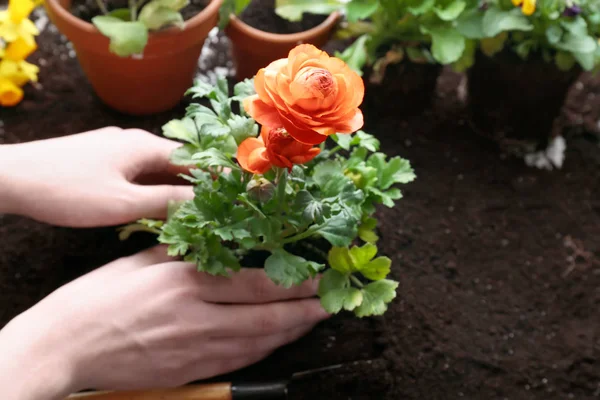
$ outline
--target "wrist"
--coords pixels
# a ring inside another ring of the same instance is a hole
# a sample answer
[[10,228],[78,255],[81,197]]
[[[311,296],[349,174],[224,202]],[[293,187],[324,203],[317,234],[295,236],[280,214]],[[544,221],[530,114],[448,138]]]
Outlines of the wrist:
[[0,391],[2,400],[62,400],[70,394],[80,389],[76,387],[74,380],[75,364],[68,347],[68,339],[60,337],[59,327],[53,327],[47,324],[40,316],[32,315],[30,310],[16,318],[0,331]]
[[11,171],[13,171],[17,168],[16,161],[12,156],[15,145],[0,145],[0,214],[18,214],[18,208],[17,206],[18,202],[17,197],[18,199],[16,184],[11,176]]

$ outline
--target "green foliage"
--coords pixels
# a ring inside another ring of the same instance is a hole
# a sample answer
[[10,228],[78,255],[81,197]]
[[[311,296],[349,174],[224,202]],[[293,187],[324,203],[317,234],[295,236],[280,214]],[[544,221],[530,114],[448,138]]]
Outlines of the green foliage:
[[239,15],[249,4],[251,0],[224,0],[219,10],[219,29],[224,29],[228,25],[231,15]]
[[491,56],[505,49],[515,53],[523,59],[533,57],[554,62],[560,69],[567,70],[571,68],[577,63],[585,70],[593,70],[600,62],[600,47],[598,43],[598,37],[600,33],[600,2],[593,0],[565,1],[549,0],[537,0],[535,12],[527,17],[519,7],[514,7],[510,1],[498,0],[487,0],[487,10],[471,13],[465,23],[461,24],[461,31],[473,38],[481,39],[481,50]]
[[[180,256],[197,265],[199,271],[225,276],[241,268],[240,261],[250,253],[258,250],[270,253],[264,265],[265,272],[276,284],[286,287],[297,285],[313,277],[327,265],[319,291],[323,306],[331,312],[352,311],[359,316],[379,315],[385,311],[387,303],[393,299],[395,287],[387,278],[391,269],[391,259],[377,255],[375,207],[381,204],[392,207],[401,194],[396,185],[410,183],[416,177],[408,161],[398,157],[388,157],[379,151],[379,140],[363,131],[350,135],[332,135],[333,148],[323,150],[319,156],[305,165],[296,165],[290,170],[275,167],[263,175],[253,175],[241,169],[236,160],[237,146],[244,139],[258,136],[258,126],[248,115],[235,113],[233,104],[254,93],[251,80],[237,84],[230,98],[226,80],[221,78],[215,86],[198,81],[188,93],[196,99],[203,99],[204,104],[191,104],[184,119],[171,121],[163,126],[164,136],[184,142],[173,154],[174,163],[191,166],[191,172],[182,176],[194,185],[194,199],[173,206],[166,221],[142,220],[121,230],[123,240],[136,230],[156,233],[160,242],[168,245],[169,255]],[[324,253],[315,246],[316,241],[327,243],[331,251],[321,257],[306,255]]]
[[184,19],[179,11],[188,4],[188,0],[152,0],[144,5],[144,1],[129,0],[130,7],[113,10],[105,15],[93,17],[92,22],[101,33],[110,39],[109,50],[120,57],[127,57],[138,54],[142,54],[147,43],[150,31],[157,31],[169,26],[174,26],[184,29]]

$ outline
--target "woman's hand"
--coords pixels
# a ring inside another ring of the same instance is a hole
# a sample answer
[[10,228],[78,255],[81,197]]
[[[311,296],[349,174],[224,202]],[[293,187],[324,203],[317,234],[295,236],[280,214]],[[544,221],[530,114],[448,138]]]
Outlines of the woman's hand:
[[170,260],[165,254],[165,248],[160,246],[131,257],[120,259],[66,285],[11,322],[0,334],[0,397],[4,400],[47,400],[62,399],[70,393],[88,388],[103,389],[135,389],[171,387],[229,372],[252,364],[264,358],[279,347],[297,339],[312,329],[314,325],[328,316],[315,298],[317,281],[310,281],[301,286],[286,290],[273,284],[261,270],[245,270],[228,278],[216,277],[197,272],[194,265]]
[[[172,166],[169,161],[170,153],[181,144],[151,134],[141,130],[108,127],[98,130],[65,137],[21,144],[0,146],[0,213],[11,213],[24,215],[37,220],[55,225],[77,227],[109,226],[123,224],[142,218],[165,218],[169,200],[185,200],[193,198],[192,187],[185,185],[173,185],[174,177],[183,169]],[[138,182],[150,183],[144,186]]]

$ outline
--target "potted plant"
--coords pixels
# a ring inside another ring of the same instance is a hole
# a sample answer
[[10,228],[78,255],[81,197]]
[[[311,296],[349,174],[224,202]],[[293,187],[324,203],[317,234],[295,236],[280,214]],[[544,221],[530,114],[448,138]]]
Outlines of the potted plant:
[[[443,65],[452,65],[458,70],[469,64],[468,54],[465,50],[470,41],[459,29],[464,14],[477,6],[477,0],[412,0],[406,1],[384,0],[351,0],[321,1],[308,4],[301,0],[281,0],[280,13],[291,18],[295,14],[315,6],[315,3],[328,4],[330,8],[323,8],[324,13],[333,8],[343,13],[347,20],[337,32],[337,37],[346,39],[356,38],[352,45],[337,55],[358,71],[364,70],[371,94],[367,101],[375,101],[374,107],[381,111],[388,110],[396,114],[418,112],[429,106],[432,100],[438,78]],[[388,98],[395,98],[394,103],[387,102]]]
[[[310,45],[299,45],[287,56],[260,70],[253,81],[245,81],[235,85],[233,97],[229,97],[226,79],[221,79],[216,87],[198,81],[190,91],[194,98],[209,98],[211,108],[196,103],[190,106],[184,119],[171,121],[163,127],[165,136],[186,142],[172,154],[174,163],[194,167],[186,177],[195,187],[195,199],[174,206],[167,221],[143,220],[122,230],[122,239],[137,230],[155,232],[160,242],[169,245],[169,252],[197,264],[200,271],[225,276],[245,266],[264,266],[266,274],[276,283],[285,287],[299,284],[322,272],[319,293],[323,305],[331,314],[346,309],[360,317],[383,314],[396,293],[397,282],[387,279],[392,261],[384,256],[377,257],[375,206],[381,204],[392,208],[402,194],[395,184],[411,182],[415,177],[409,162],[399,157],[390,158],[378,151],[379,141],[362,131],[363,117],[359,109],[364,91],[362,79],[345,64]],[[241,102],[240,114],[233,112],[232,102]],[[327,149],[324,144],[327,139],[332,140],[334,147]]]
[[583,70],[591,71],[598,65],[600,53],[598,38],[600,31],[600,5],[597,1],[577,0],[556,1],[544,0],[533,1],[529,0],[488,0],[482,8],[470,14],[468,27],[470,36],[481,39],[475,51],[476,62],[468,72],[468,90],[470,107],[473,120],[478,131],[498,141],[504,148],[521,154],[545,147],[553,135],[553,125],[559,115],[569,89]]
[[152,114],[170,109],[179,103],[188,87],[192,84],[201,50],[209,31],[217,24],[219,8],[222,0],[209,0],[189,4],[187,0],[129,0],[126,6],[101,0],[75,8],[72,0],[47,0],[47,7],[50,18],[62,33],[73,43],[79,62],[99,97],[109,106],[124,113],[136,115]]
[[20,103],[24,95],[22,87],[29,82],[37,82],[38,67],[25,61],[37,48],[35,37],[40,32],[29,18],[30,13],[40,4],[31,0],[10,0],[7,9],[0,12],[0,107],[12,107]]
[[283,18],[275,12],[275,0],[226,0],[222,12],[221,26],[231,41],[233,59],[236,70],[236,79],[240,81],[252,77],[258,69],[275,60],[286,57],[290,50],[300,43],[308,43],[320,47],[327,42],[339,18],[337,12],[327,16],[316,15],[309,10],[304,15],[300,14],[296,21],[289,21]]

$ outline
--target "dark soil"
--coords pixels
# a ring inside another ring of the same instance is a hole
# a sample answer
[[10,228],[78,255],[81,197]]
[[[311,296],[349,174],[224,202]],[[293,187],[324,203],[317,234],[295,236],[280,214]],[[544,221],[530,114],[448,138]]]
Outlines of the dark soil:
[[292,22],[278,16],[275,12],[275,0],[252,0],[246,9],[240,15],[241,20],[251,26],[266,32],[282,34],[291,34],[305,31],[317,26],[324,22],[327,17],[326,15],[317,15],[305,13],[301,21],[296,22]]
[[[378,135],[385,153],[410,158],[419,179],[404,187],[404,198],[395,209],[378,209],[381,233],[380,250],[393,259],[393,275],[401,284],[396,298],[385,317],[359,320],[345,313],[321,324],[307,337],[274,353],[269,359],[226,378],[255,381],[283,378],[294,372],[336,364],[344,367],[293,384],[289,397],[294,400],[399,399],[459,399],[510,400],[597,399],[600,392],[600,152],[594,131],[600,110],[600,82],[587,75],[574,85],[562,117],[568,144],[564,169],[550,172],[527,168],[520,159],[503,156],[494,143],[471,130],[460,76],[446,71],[439,77],[434,106],[413,117],[386,115],[366,104],[366,131]],[[18,217],[0,216],[0,324],[4,324],[60,285],[108,261],[151,245],[154,238],[141,234],[126,242],[119,242],[114,228],[81,230],[53,228]],[[185,103],[172,112],[150,117],[129,118],[107,109],[97,100],[60,34],[46,28],[39,39],[39,49],[31,60],[41,65],[40,86],[27,86],[25,101],[16,108],[0,110],[0,143],[15,143],[70,134],[109,125],[137,127],[160,133],[160,125],[184,114]],[[204,59],[202,74],[217,66]],[[373,87],[367,96],[384,96]]]
[[468,72],[468,89],[470,106],[473,121],[480,132],[492,133],[493,138],[504,146],[515,150],[531,148],[545,149],[550,138],[561,130],[559,126],[553,133],[553,126],[559,116],[569,89],[582,72],[578,65],[566,72],[560,70],[552,63],[545,62],[541,57],[531,59],[525,64],[516,54],[507,51],[491,58],[477,52],[475,65]]
[[[71,11],[73,15],[87,22],[91,22],[92,18],[103,14],[98,6],[98,0],[75,0],[72,4]],[[190,4],[185,7],[181,10],[181,14],[186,21],[197,15],[201,11],[209,4],[211,0],[190,0]],[[108,11],[112,11],[118,9],[128,8],[128,0],[103,0],[107,6]]]

